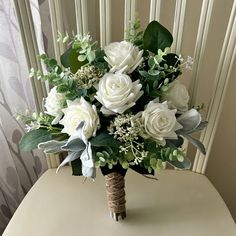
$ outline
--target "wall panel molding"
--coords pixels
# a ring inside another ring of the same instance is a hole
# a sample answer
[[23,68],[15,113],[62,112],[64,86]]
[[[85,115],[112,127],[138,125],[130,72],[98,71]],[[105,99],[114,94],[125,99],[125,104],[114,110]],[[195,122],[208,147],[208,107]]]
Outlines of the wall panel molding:
[[207,153],[205,156],[198,151],[197,150],[196,159],[194,165],[194,171],[204,174],[206,169],[207,164],[210,154],[215,135],[218,125],[225,98],[227,92],[227,88],[231,74],[232,68],[235,62],[236,52],[236,1],[234,1],[229,20],[219,61],[216,74],[214,87],[210,105],[207,116],[207,119],[209,123],[208,126],[201,136],[201,141],[205,144],[207,149]]
[[150,9],[149,20],[150,22],[154,20],[158,21],[159,23],[160,19],[161,4],[161,0],[151,0],[150,5]]
[[101,47],[103,47],[108,44],[110,43],[111,39],[111,0],[100,0],[99,2],[100,20],[100,43]]
[[129,29],[131,21],[132,23],[135,19],[136,3],[136,0],[125,0],[125,4],[124,21],[124,39],[128,38],[127,37],[128,32],[127,32]]
[[88,33],[88,15],[87,0],[75,0],[75,5],[76,21],[77,33],[83,35]]
[[184,22],[186,6],[186,0],[178,0],[177,2],[176,0],[175,14],[174,18],[173,31],[173,38],[172,51],[178,54],[181,50],[182,39],[184,27]]
[[198,77],[202,62],[206,46],[206,43],[208,35],[209,28],[212,12],[214,0],[204,0],[202,4],[201,12],[198,30],[195,47],[194,54],[194,63],[192,73],[191,81],[189,90],[191,99],[190,104],[191,107],[195,105],[198,89]]

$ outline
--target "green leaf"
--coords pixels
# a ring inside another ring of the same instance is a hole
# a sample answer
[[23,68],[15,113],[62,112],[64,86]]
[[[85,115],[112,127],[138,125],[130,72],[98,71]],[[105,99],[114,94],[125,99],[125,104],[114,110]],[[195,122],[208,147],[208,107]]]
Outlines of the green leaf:
[[159,85],[159,81],[160,80],[156,79],[153,84],[153,88],[155,91],[158,87]]
[[79,55],[77,59],[78,59],[78,61],[82,62],[86,60],[86,55]]
[[170,161],[168,160],[167,162],[176,168],[183,169],[190,169],[191,167],[191,163],[189,159],[187,158],[185,158],[182,162],[176,161]]
[[156,142],[147,142],[146,145],[146,150],[151,153],[156,153],[157,151],[157,146]]
[[44,142],[48,141],[52,139],[52,136],[48,130],[40,128],[35,130],[30,131],[23,136],[19,144],[20,148],[21,149],[25,151],[30,151],[37,148],[38,144]]
[[78,69],[82,66],[87,63],[87,60],[86,60],[82,62],[78,61],[78,58],[79,54],[75,48],[74,50],[71,46],[70,48],[66,50],[64,54],[63,53],[60,59],[61,59],[61,64],[66,68],[70,67],[72,73],[76,73]]
[[150,59],[149,57],[148,64],[149,65],[150,69],[154,69],[156,65],[156,64],[153,57],[151,57]]
[[145,71],[139,71],[140,75],[144,77],[144,78],[148,77],[148,73]]
[[94,51],[90,51],[87,55],[87,57],[90,64],[95,58],[95,52]]
[[178,71],[169,74],[168,77],[169,78],[171,78],[171,81],[169,82],[173,81],[173,79],[177,78],[181,73],[180,69],[178,67],[180,63],[180,61],[178,59],[178,55],[177,55],[174,53],[168,53],[168,54],[163,56],[163,61],[160,62],[160,66],[163,67],[164,67],[165,64],[169,66],[168,67],[172,66],[178,69],[176,70]]
[[57,65],[57,61],[54,59],[50,59],[49,62],[49,66],[52,67],[56,66]]
[[152,21],[147,27],[144,33],[143,39],[144,45],[144,49],[148,50],[156,54],[159,48],[160,49],[161,49],[163,52],[166,47],[170,47],[173,41],[173,38],[171,34],[166,28],[156,21]]
[[104,132],[97,135],[97,136],[92,138],[91,141],[91,145],[96,147],[100,147],[105,146],[114,147],[118,148],[121,144],[118,140],[114,139],[113,136],[108,134],[109,133]]
[[80,158],[77,159],[71,162],[72,171],[72,175],[79,176],[83,175],[82,174],[82,164]]
[[144,71],[139,71],[140,75],[147,79],[149,81],[154,81],[159,78],[159,73],[158,76],[154,76],[149,74],[148,72]]
[[161,73],[160,72],[159,70],[154,70],[152,69],[148,71],[148,74],[152,76],[157,76]]
[[106,62],[104,59],[104,55],[105,56],[104,50],[101,50],[99,49],[95,51],[95,58],[94,62],[96,63],[100,62],[104,63],[103,62],[107,63]]
[[156,90],[157,91],[154,90],[148,95],[152,98],[156,98],[161,96],[163,94],[161,92]]
[[57,86],[57,90],[56,88],[57,92],[61,93],[65,93],[68,89],[68,86],[64,84],[60,84],[62,85]]
[[146,86],[146,90],[145,90],[148,95],[150,92],[150,87],[148,83]]
[[181,144],[182,146],[184,141],[182,137],[178,136],[178,139],[166,139],[166,145],[173,148],[177,148],[181,146]]
[[66,99],[69,100],[74,100],[77,96],[77,94],[73,93],[67,93],[65,96]]

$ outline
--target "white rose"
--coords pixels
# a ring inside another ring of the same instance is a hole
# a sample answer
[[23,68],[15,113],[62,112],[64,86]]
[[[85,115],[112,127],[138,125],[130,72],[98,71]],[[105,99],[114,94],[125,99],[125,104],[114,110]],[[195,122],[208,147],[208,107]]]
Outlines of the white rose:
[[62,131],[62,132],[67,133],[70,135],[73,135],[77,128],[79,124],[83,121],[85,122],[83,130],[86,139],[88,139],[92,136],[95,136],[97,128],[98,128],[99,124],[99,118],[96,109],[96,107],[87,102],[82,96],[80,99],[75,99],[77,100],[71,101],[67,100],[67,108],[63,109],[62,110],[64,114],[63,118],[59,123],[63,125],[64,127]]
[[173,81],[175,82],[170,83],[167,91],[162,98],[162,100],[165,100],[169,102],[172,107],[177,109],[180,113],[183,113],[187,111],[188,109],[188,103],[190,98],[189,95],[188,91],[184,85],[182,84],[177,80]]
[[175,131],[183,127],[177,122],[176,117],[175,118],[176,109],[170,110],[168,107],[167,102],[159,103],[155,103],[154,101],[150,101],[152,102],[149,102],[146,108],[142,113],[141,120],[142,120],[147,137],[151,137],[156,140],[160,141],[164,141],[166,139],[177,139],[177,135],[176,135]]
[[46,112],[44,112],[50,115],[55,117],[55,118],[52,122],[52,124],[57,124],[61,118],[63,114],[62,109],[65,101],[65,97],[63,93],[58,93],[56,89],[57,89],[56,86],[52,88],[48,94],[48,96],[45,100],[45,104]]
[[123,42],[115,42],[108,44],[110,45],[105,46],[104,50],[106,57],[104,57],[104,58],[112,68],[111,68],[110,72],[121,71],[121,72],[132,73],[135,69],[142,61],[143,60],[142,56],[143,50],[139,51],[138,47],[134,46],[132,43],[125,41],[121,41]]
[[141,90],[142,86],[139,82],[139,80],[132,82],[131,78],[128,75],[116,73],[117,74],[106,73],[99,82],[98,86],[98,90],[95,97],[103,106],[101,110],[103,114],[108,114],[106,115],[117,113],[121,114],[131,107],[134,106],[136,101],[142,96],[143,92]]

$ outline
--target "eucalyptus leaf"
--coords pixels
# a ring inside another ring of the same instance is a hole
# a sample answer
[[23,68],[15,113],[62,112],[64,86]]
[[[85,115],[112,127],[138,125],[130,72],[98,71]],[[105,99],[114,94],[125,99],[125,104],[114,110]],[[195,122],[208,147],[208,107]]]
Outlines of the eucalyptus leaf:
[[153,84],[153,88],[155,91],[158,87],[159,85],[159,81],[160,80],[156,79]]
[[78,61],[82,62],[86,60],[86,55],[79,55],[78,57]]
[[144,78],[148,77],[148,72],[144,71],[139,71],[140,75],[144,77]]
[[38,128],[40,129],[32,130],[30,131],[23,136],[19,144],[20,148],[21,149],[25,151],[30,151],[37,148],[39,143],[45,142],[52,139],[52,136],[48,130],[46,129]]
[[156,64],[153,57],[152,57],[148,60],[148,64],[150,68],[150,69],[154,69]]
[[161,49],[163,52],[166,47],[170,47],[173,41],[173,38],[171,34],[166,28],[156,21],[152,21],[147,27],[144,33],[143,40],[144,45],[144,49],[148,50],[156,54],[158,51],[158,49]]
[[158,76],[160,73],[160,71],[156,70],[149,70],[148,73],[149,75],[154,76]]
[[159,73],[158,76],[154,76],[149,74],[148,72],[144,71],[139,71],[140,75],[147,79],[149,81],[154,81],[159,78]]
[[95,58],[95,52],[94,51],[90,51],[87,55],[87,57],[90,64]]

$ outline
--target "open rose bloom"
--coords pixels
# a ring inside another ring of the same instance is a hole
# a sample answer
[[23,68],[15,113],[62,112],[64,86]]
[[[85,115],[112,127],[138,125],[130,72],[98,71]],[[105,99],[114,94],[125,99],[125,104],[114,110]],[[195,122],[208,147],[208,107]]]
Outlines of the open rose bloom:
[[188,90],[181,82],[179,77],[187,66],[189,59],[185,60],[179,55],[169,52],[173,39],[171,33],[157,22],[153,20],[144,31],[136,32],[137,37],[130,35],[129,39],[118,42],[112,42],[101,49],[94,43],[89,35],[77,35],[69,42],[67,51],[61,57],[61,63],[44,55],[40,57],[49,69],[48,74],[37,72],[35,75],[49,82],[51,89],[44,101],[44,110],[39,116],[28,117],[27,125],[38,123],[35,127],[31,127],[21,142],[22,149],[42,148],[47,153],[65,152],[69,154],[57,169],[70,162],[72,166],[73,174],[95,178],[97,168],[101,168],[104,175],[114,171],[123,173],[126,169],[131,168],[140,173],[152,174],[164,167],[166,163],[176,167],[186,169],[190,168],[190,163],[182,146],[185,138],[194,144],[201,152],[205,153],[204,146],[191,135],[207,126],[206,122],[202,121],[200,113],[194,108],[190,109]]

